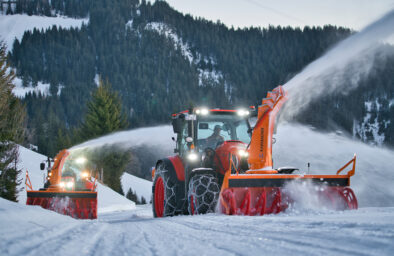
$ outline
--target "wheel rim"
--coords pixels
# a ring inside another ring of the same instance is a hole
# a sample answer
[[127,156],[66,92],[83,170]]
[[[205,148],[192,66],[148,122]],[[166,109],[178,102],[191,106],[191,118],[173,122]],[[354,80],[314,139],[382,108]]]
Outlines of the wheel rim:
[[158,177],[156,183],[155,187],[154,196],[155,201],[154,203],[156,215],[158,217],[163,217],[164,207],[164,185],[162,177]]
[[190,202],[191,214],[194,215],[195,213],[194,204],[195,202],[194,201],[194,197],[192,194],[190,198]]

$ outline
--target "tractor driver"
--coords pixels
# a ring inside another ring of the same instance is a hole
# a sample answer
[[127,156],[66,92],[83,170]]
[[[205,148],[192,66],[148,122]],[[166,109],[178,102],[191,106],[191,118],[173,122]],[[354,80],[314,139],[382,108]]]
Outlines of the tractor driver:
[[214,130],[212,135],[207,138],[206,139],[206,143],[207,147],[213,148],[214,149],[220,144],[223,142],[224,142],[224,138],[220,135],[221,130],[221,126],[219,125],[215,125]]

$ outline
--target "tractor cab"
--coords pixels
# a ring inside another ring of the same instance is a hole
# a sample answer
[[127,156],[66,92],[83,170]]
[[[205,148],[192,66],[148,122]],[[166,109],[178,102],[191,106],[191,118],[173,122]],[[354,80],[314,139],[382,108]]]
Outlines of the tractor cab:
[[198,108],[181,112],[173,115],[173,127],[174,131],[177,135],[175,153],[178,153],[183,162],[191,169],[195,168],[204,167],[215,169],[216,172],[223,174],[228,167],[229,161],[229,153],[234,152],[234,154],[241,150],[246,154],[246,146],[250,143],[251,135],[251,127],[248,120],[254,109],[244,110],[203,109]]

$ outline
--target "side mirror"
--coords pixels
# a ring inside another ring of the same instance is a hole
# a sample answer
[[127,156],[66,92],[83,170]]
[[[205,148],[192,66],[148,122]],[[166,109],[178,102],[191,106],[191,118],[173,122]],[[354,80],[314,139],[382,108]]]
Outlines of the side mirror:
[[44,170],[45,168],[45,163],[40,163],[40,170]]
[[182,132],[183,124],[183,120],[178,118],[174,119],[173,118],[172,123],[174,133],[180,133]]

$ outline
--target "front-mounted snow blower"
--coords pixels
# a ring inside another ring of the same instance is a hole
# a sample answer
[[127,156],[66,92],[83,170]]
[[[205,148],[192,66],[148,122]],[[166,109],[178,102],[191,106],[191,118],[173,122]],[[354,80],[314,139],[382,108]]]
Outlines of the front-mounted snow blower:
[[[179,214],[200,214],[214,212],[218,209],[224,214],[255,215],[261,215],[280,212],[286,209],[294,200],[294,194],[286,188],[286,184],[308,183],[313,184],[316,189],[315,194],[319,202],[335,209],[357,209],[357,200],[353,192],[349,187],[350,183],[350,178],[355,172],[355,157],[333,175],[309,175],[293,174],[296,168],[282,168],[274,169],[272,162],[272,144],[275,120],[279,110],[286,100],[286,93],[280,85],[269,93],[257,110],[252,107],[248,110],[194,109],[173,114],[173,129],[177,135],[175,152],[177,155],[159,160],[152,172],[153,184],[152,190],[153,194],[152,203],[154,217],[173,216]],[[252,128],[249,122],[250,113],[257,115],[257,123]],[[340,174],[343,170],[351,168],[346,175]]]
[[[90,171],[84,168],[86,158],[71,156],[69,151],[63,150],[55,157],[53,167],[50,166],[50,161],[48,161],[48,173],[44,187],[38,190],[33,190],[31,182],[27,171],[26,174],[26,182],[27,198],[26,205],[39,205],[44,208],[79,219],[97,219],[97,204],[96,179],[92,180]],[[44,170],[45,164],[41,162],[41,169]]]

